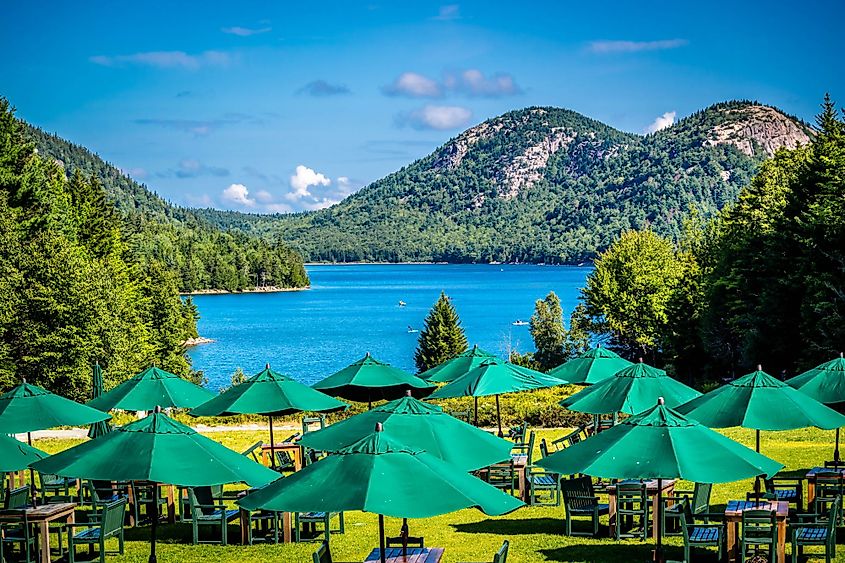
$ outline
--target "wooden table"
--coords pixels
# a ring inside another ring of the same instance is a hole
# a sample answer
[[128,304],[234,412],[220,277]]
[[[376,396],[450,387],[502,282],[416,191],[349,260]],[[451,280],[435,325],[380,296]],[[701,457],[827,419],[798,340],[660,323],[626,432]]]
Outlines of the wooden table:
[[[25,508],[25,512],[28,522],[39,526],[40,562],[45,563],[51,561],[49,523],[54,522],[63,522],[69,524],[75,523],[75,515],[76,503],[57,503],[55,504],[47,504],[36,507]],[[0,521],[7,522],[21,522],[20,511],[16,514],[0,512]]]
[[[659,521],[659,511],[658,480],[654,479],[645,481],[647,494],[652,500],[652,536],[656,541]],[[609,532],[612,536],[615,527],[617,503],[616,486],[619,483],[606,486],[609,499]],[[664,479],[662,482],[662,495],[664,498],[674,495],[675,479]],[[638,480],[626,480],[619,482],[623,484],[637,484],[642,482]]]
[[[167,522],[173,525],[176,521],[176,503],[175,485],[170,485],[150,482],[148,481],[134,481],[134,485],[144,487],[156,486],[155,494],[156,498],[158,494],[158,487],[166,487],[167,511]],[[129,509],[129,523],[132,527],[137,524],[134,520],[135,506],[135,487],[131,485],[128,489],[127,498]]]
[[[240,510],[241,544],[247,546],[250,542],[251,524],[251,512],[241,507]],[[283,543],[291,543],[292,537],[291,512],[280,512],[281,519],[280,524],[282,528],[281,531],[281,539]]]
[[[402,547],[386,548],[385,553],[387,563],[440,563],[444,553],[444,548],[407,548],[406,555],[402,556]],[[375,562],[380,561],[381,550],[377,547],[368,556],[364,562]]]
[[[303,466],[303,462],[302,447],[295,443],[289,442],[283,443],[272,445],[272,450],[276,452],[282,451],[287,452],[291,455],[294,465],[294,471],[299,471]],[[262,457],[262,461],[265,465],[270,466],[271,448],[271,444],[263,444],[261,448]]]
[[811,507],[816,495],[815,491],[816,479],[816,473],[839,473],[845,476],[845,468],[835,468],[815,467],[810,469],[806,475],[807,483],[807,508],[808,512],[811,511]]
[[725,513],[725,521],[727,529],[727,550],[729,562],[739,561],[739,528],[743,510],[772,510],[776,511],[778,536],[777,549],[777,563],[785,563],[785,545],[787,529],[788,502],[784,501],[757,503],[753,501],[736,501],[728,501]]
[[[530,488],[528,487],[526,475],[527,469],[527,455],[523,454],[512,455],[513,465],[515,474],[517,495],[523,502],[528,503],[530,494]],[[493,464],[491,467],[506,468],[510,466],[509,462]],[[479,470],[480,476],[484,477],[487,468]]]

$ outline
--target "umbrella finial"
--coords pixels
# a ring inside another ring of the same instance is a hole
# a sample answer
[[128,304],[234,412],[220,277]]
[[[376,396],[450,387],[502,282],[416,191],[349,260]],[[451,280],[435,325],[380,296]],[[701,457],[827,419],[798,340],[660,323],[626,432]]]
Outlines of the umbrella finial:
[[839,354],[840,358],[841,358],[845,357],[845,353],[841,352]]
[[26,379],[27,378],[23,377],[21,379],[23,385],[27,384],[26,383]]
[[265,369],[269,370],[270,368],[270,364],[268,361],[265,365]]
[[405,396],[407,397],[411,397],[412,395],[412,393],[410,389],[407,389],[405,392]]
[[378,432],[382,432],[383,430],[383,425],[381,422],[377,422],[375,426],[375,431]]
[[159,414],[161,413],[161,407],[160,405],[156,405],[156,406],[154,409],[154,413]]
[[641,357],[639,357],[639,363],[643,363],[643,358]]
[[757,366],[757,371],[762,371],[762,366],[763,365],[759,364]]
[[663,397],[659,397],[658,400],[658,404],[659,406],[663,406],[665,405],[665,401]]

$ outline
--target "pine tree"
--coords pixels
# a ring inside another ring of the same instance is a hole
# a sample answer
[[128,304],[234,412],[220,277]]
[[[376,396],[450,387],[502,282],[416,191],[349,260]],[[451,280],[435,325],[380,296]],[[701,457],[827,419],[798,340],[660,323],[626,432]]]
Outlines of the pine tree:
[[434,305],[425,320],[425,326],[420,335],[414,359],[419,373],[425,371],[459,355],[467,350],[467,340],[458,315],[448,296],[442,291],[440,297]]
[[550,292],[544,299],[536,301],[535,311],[530,320],[530,332],[534,341],[536,350],[533,358],[542,370],[549,370],[564,362],[564,345],[566,338],[566,332],[563,322],[563,313],[559,298],[554,292]]

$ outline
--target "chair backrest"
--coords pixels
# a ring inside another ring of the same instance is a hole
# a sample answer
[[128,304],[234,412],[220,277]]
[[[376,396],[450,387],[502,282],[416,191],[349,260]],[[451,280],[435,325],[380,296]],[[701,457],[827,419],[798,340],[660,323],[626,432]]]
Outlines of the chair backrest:
[[[302,419],[302,433],[303,435],[309,432],[324,429],[325,427],[325,416],[317,416],[315,417],[306,417]],[[312,429],[310,425],[317,425],[320,427],[317,429]]]
[[516,474],[514,466],[514,462],[512,459],[508,461],[492,465],[487,470],[488,483],[495,485],[498,484],[502,485],[504,484],[513,483],[516,477]]
[[[420,536],[421,537],[407,536],[405,545],[408,547],[416,547],[421,548],[425,547],[424,542],[424,538]],[[401,535],[396,537],[388,537],[385,539],[386,543],[386,547],[403,547],[403,539]]]
[[192,517],[196,518],[201,515],[210,515],[216,510],[209,505],[215,504],[215,500],[213,496],[212,488],[209,486],[187,488],[189,501],[191,506]]
[[328,542],[324,540],[320,547],[312,554],[313,558],[313,563],[333,563],[333,562]]
[[541,455],[541,458],[546,458],[549,454],[548,445],[545,438],[542,438],[539,447]]
[[574,478],[562,481],[561,486],[565,506],[569,509],[583,509],[593,507],[596,503],[595,498],[595,494],[591,477],[587,476]]
[[831,503],[828,516],[828,538],[835,538],[839,517],[839,513],[842,502],[842,497],[838,494],[832,503]]
[[514,442],[516,444],[520,445],[525,443],[526,435],[527,433],[528,423],[524,421],[521,425],[518,425],[510,428],[509,432],[509,436]]
[[754,510],[744,510],[742,513],[742,538],[761,539],[776,541],[777,529],[776,512],[772,510],[752,509]]
[[824,467],[827,468],[845,468],[845,460],[830,460],[824,462]]
[[106,504],[102,507],[101,514],[101,533],[103,537],[108,536],[120,531],[123,527],[125,508],[128,500],[124,497]]
[[647,487],[645,483],[633,482],[635,483],[617,483],[616,488],[617,506],[621,506],[625,505],[630,508],[633,505],[640,505],[640,508],[644,508],[648,502]]
[[815,474],[815,485],[816,497],[820,499],[830,499],[836,496],[845,494],[845,481],[842,474],[838,471],[822,471]]
[[259,459],[258,454],[263,445],[263,441],[258,441],[242,452],[242,455],[246,457],[251,457],[255,461],[260,463]]
[[529,435],[528,443],[526,444],[527,464],[530,465],[533,463],[533,455],[536,436],[536,432],[532,430]]
[[509,547],[509,540],[504,540],[503,544],[494,556],[492,563],[506,563]]
[[6,494],[5,503],[5,509],[18,509],[26,507],[29,503],[30,486],[26,485],[18,488],[8,490]]
[[471,413],[473,412],[470,410],[463,411],[450,411],[446,413],[453,417],[463,421],[469,424],[472,418]]
[[681,526],[685,544],[688,544],[689,540],[689,527],[694,525],[694,517],[691,509],[689,499],[685,498],[680,501],[680,506],[679,513]]
[[284,438],[283,443],[292,443],[297,440],[300,436],[300,432],[296,432],[285,439]]
[[276,470],[280,471],[285,470],[294,470],[295,466],[294,459],[288,451],[280,450],[275,450],[276,462]]
[[708,512],[709,510],[712,487],[712,483],[695,483],[693,492],[691,508],[692,512],[697,514],[703,512]]
[[86,483],[86,487],[91,497],[91,502],[100,502],[104,498],[108,498],[112,496],[114,491],[111,481],[103,480],[88,480]]

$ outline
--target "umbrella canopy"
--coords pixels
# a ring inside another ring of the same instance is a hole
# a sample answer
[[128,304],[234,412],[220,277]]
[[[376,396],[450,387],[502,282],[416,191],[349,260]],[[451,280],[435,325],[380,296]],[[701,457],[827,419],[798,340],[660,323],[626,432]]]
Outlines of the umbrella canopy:
[[113,430],[107,434],[65,450],[33,464],[34,469],[46,473],[75,478],[124,481],[144,480],[190,487],[245,482],[253,486],[260,486],[278,478],[278,474],[159,412],[154,412],[144,418]]
[[845,359],[841,352],[838,358],[819,365],[812,369],[805,372],[786,381],[787,384],[822,403],[829,404],[845,403]]
[[25,469],[32,463],[48,456],[48,454],[38,449],[19,441],[12,437],[0,433],[0,473],[19,471]]
[[345,511],[358,510],[401,518],[426,518],[474,506],[489,515],[502,515],[523,506],[522,502],[434,456],[425,452],[413,449],[381,432],[376,431],[293,474],[248,495],[238,502],[243,508],[297,512],[318,511]]
[[509,459],[512,443],[497,437],[444,413],[440,407],[406,396],[327,427],[321,430],[305,434],[299,442],[304,446],[318,450],[334,452],[350,446],[371,433],[377,422],[383,424],[383,437],[415,450],[422,450],[445,461],[466,472],[473,471]]
[[213,393],[177,375],[153,366],[148,368],[95,399],[88,402],[89,406],[105,412],[114,409],[118,409],[134,411],[150,411],[157,407],[166,408],[193,408],[202,404],[214,397]]
[[599,382],[612,376],[623,369],[634,365],[608,349],[599,346],[580,355],[549,371],[548,374],[574,384],[591,385]]
[[272,370],[268,364],[265,369],[238,385],[233,386],[219,395],[196,407],[189,413],[195,416],[223,416],[239,414],[257,414],[271,416],[282,416],[304,411],[326,412],[345,409],[348,405],[312,388]]
[[52,393],[40,387],[24,382],[0,396],[0,432],[7,434],[29,432],[61,426],[84,426],[111,418],[108,414]]
[[690,401],[676,410],[712,428],[741,427],[758,430],[787,430],[813,426],[824,429],[834,429],[845,425],[845,417],[821,403],[764,372],[758,366],[758,370],[741,377],[708,393]]
[[[104,389],[103,372],[98,362],[94,364],[92,376],[92,399],[95,399],[99,397],[103,394]],[[107,422],[103,421],[92,424],[88,433],[88,438],[95,438],[109,432],[111,429]]]
[[567,382],[546,374],[503,361],[497,358],[493,358],[484,361],[476,368],[438,389],[430,395],[430,399],[454,398],[458,397],[471,396],[476,398],[474,407],[475,413],[475,421],[477,426],[477,397],[496,395],[498,435],[502,437],[499,395],[509,393],[532,390],[566,384]]
[[487,352],[475,345],[472,348],[453,358],[418,375],[420,378],[430,382],[450,382],[459,377],[478,367],[485,361],[491,359],[496,359],[496,356]]
[[663,397],[666,405],[672,409],[702,394],[667,375],[665,371],[652,367],[640,361],[616,373],[612,376],[580,391],[561,401],[560,405],[574,411],[598,415],[622,412],[629,414],[637,414],[646,410],[653,406],[659,397]]
[[316,383],[312,387],[327,394],[340,397],[354,401],[370,403],[374,400],[390,400],[398,398],[404,395],[409,388],[416,397],[425,397],[435,389],[434,385],[404,371],[377,360],[368,353],[363,358],[335,373]]
[[615,426],[542,459],[536,463],[546,469],[564,474],[581,473],[611,479],[679,478],[695,482],[710,483],[726,483],[763,474],[772,475],[781,469],[782,465],[659,403],[650,409],[628,418]]

